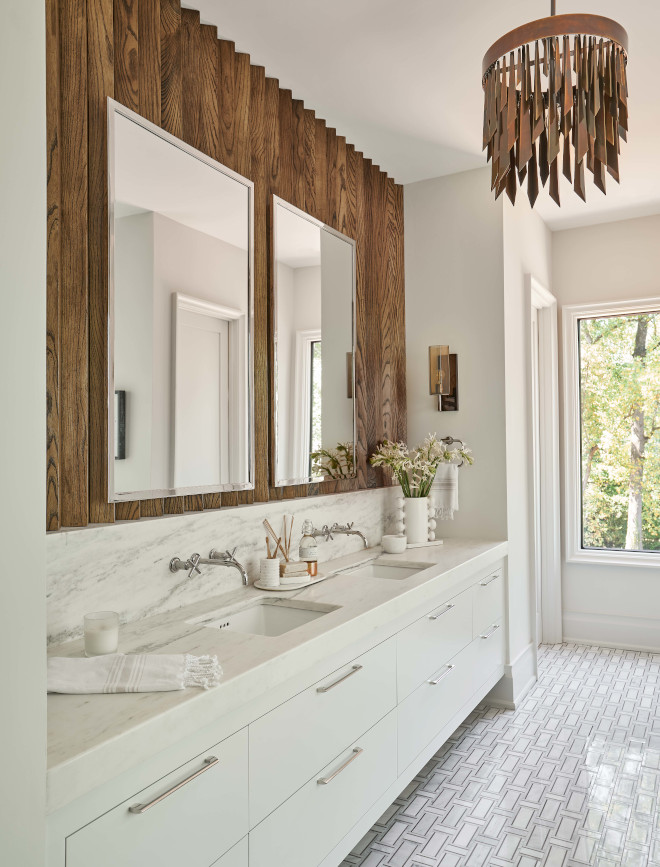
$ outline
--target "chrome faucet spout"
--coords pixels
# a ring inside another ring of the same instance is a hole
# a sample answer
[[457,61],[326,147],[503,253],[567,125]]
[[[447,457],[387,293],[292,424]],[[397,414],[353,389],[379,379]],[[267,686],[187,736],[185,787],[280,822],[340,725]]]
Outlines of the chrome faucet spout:
[[202,574],[199,565],[217,565],[235,568],[241,575],[243,585],[248,586],[248,576],[246,571],[242,564],[235,559],[235,555],[236,547],[231,551],[219,552],[214,549],[210,553],[208,559],[201,558],[199,554],[194,554],[185,561],[175,556],[171,561],[169,565],[170,571],[174,573],[181,570],[189,570],[189,577],[193,577],[195,572]]

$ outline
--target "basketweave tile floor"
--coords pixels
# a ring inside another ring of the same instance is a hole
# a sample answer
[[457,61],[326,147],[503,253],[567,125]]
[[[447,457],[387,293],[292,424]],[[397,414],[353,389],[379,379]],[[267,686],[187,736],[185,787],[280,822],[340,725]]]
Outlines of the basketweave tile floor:
[[341,867],[474,867],[514,865],[520,867],[581,867],[588,865],[635,867],[660,864],[660,654],[565,644],[542,647],[539,652],[539,681],[515,712],[480,705],[417,776],[342,863]]

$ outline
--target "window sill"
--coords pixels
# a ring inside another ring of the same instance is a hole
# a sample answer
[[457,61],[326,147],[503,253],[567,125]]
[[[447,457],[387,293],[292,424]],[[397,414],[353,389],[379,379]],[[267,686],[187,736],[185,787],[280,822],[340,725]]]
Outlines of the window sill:
[[647,569],[652,568],[660,570],[660,552],[638,552],[580,549],[573,552],[565,558],[567,563],[589,565],[639,567]]

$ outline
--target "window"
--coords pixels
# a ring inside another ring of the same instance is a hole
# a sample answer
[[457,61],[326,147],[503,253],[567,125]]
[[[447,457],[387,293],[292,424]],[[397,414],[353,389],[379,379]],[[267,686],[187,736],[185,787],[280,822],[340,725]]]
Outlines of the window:
[[615,554],[647,561],[660,554],[660,304],[637,304],[597,305],[581,309],[565,308],[567,426],[566,433],[568,543],[568,559],[583,559],[580,554],[603,558]]

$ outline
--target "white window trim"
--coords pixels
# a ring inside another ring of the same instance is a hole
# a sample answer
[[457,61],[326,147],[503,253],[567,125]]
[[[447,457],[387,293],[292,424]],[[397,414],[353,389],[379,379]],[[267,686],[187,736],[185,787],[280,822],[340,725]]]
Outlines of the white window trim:
[[565,539],[565,559],[567,563],[640,567],[660,567],[660,553],[618,551],[585,550],[581,546],[581,480],[578,323],[579,319],[633,314],[655,309],[660,310],[660,297],[656,296],[637,300],[564,306],[562,315],[563,349],[564,421]]
[[[560,533],[560,470],[559,447],[558,339],[557,298],[532,275],[527,273],[526,281],[529,304],[528,320],[530,327],[532,310],[536,308],[538,319],[539,452],[540,476],[537,480],[540,490],[541,549],[540,553],[542,638],[545,643],[559,643],[562,639],[561,552]],[[532,418],[532,384],[530,375],[528,382],[528,399],[530,408],[528,438],[533,445]],[[529,456],[528,477],[534,480],[536,472],[532,445]],[[534,610],[532,622],[537,623],[536,580],[532,589]],[[533,368],[531,345],[528,351],[528,367],[531,375]],[[533,534],[531,551],[535,554],[536,540]]]

